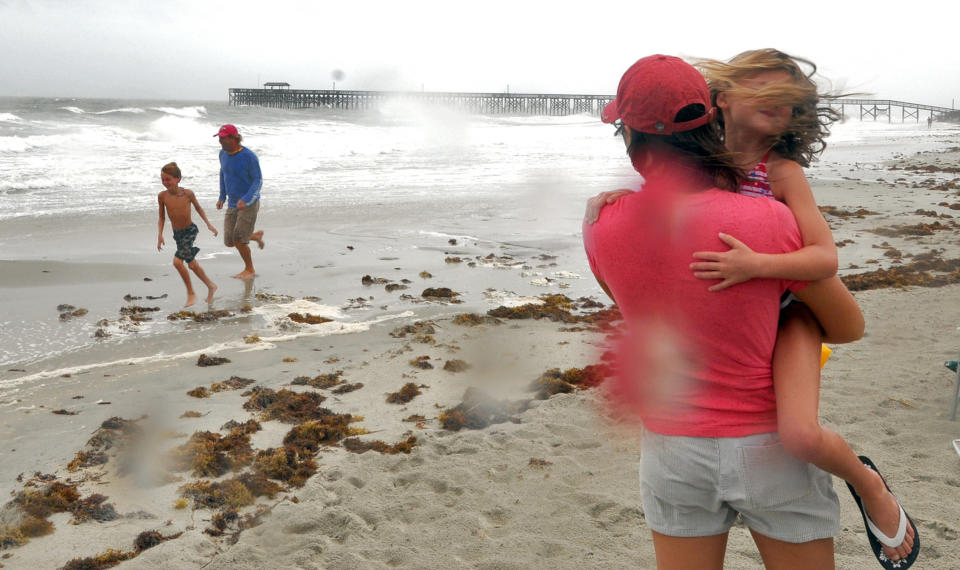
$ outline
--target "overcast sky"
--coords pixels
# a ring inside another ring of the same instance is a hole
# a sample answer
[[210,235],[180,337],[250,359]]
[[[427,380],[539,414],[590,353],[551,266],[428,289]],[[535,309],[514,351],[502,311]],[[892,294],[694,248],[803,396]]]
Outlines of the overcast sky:
[[881,8],[880,3],[842,2],[706,2],[690,0],[579,0],[528,1],[522,0],[258,0],[161,0],[149,3],[132,0],[0,0],[0,96],[50,96],[226,100],[229,87],[251,87],[267,81],[288,81],[296,89],[331,89],[335,70],[344,72],[336,88],[446,91],[541,92],[612,94],[623,71],[637,58],[653,53],[726,59],[744,50],[771,47],[816,61],[822,74],[840,89],[868,93],[870,97],[950,107],[960,103],[960,4],[955,0],[920,0]]

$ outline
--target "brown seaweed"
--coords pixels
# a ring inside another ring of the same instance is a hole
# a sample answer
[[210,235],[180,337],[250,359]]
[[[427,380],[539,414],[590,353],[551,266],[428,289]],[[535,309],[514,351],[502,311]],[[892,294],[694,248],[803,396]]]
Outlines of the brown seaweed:
[[464,326],[475,326],[483,324],[501,324],[500,320],[494,317],[487,315],[486,316],[473,313],[462,313],[453,317],[452,322],[457,325]]
[[457,431],[464,428],[473,429],[482,429],[492,424],[519,421],[516,415],[528,409],[528,401],[524,400],[513,402],[495,400],[480,390],[471,387],[465,391],[462,403],[441,412],[438,418],[443,428],[452,431]]
[[431,321],[417,321],[412,324],[405,325],[395,328],[390,334],[391,337],[398,338],[405,338],[408,334],[416,336],[436,334],[435,323]]
[[243,405],[245,410],[261,412],[261,417],[264,421],[277,420],[286,423],[300,423],[313,419],[318,419],[331,412],[319,406],[327,398],[315,392],[296,392],[285,389],[277,391],[269,388],[255,387],[242,395],[250,397]]
[[914,256],[912,261],[899,266],[862,273],[842,276],[841,279],[850,291],[857,291],[882,288],[902,288],[910,286],[933,287],[939,287],[960,282],[960,259],[952,259],[946,260],[939,258],[935,251]]
[[355,417],[349,414],[334,414],[330,413],[317,420],[310,420],[293,427],[284,437],[283,442],[284,446],[291,446],[303,452],[315,453],[321,446],[335,444],[347,436],[356,434],[358,430],[349,427],[352,422],[357,421]]
[[429,299],[436,299],[453,300],[453,298],[459,296],[460,294],[448,288],[442,287],[440,288],[427,288],[421,293],[421,297]]
[[530,389],[536,392],[536,399],[546,399],[557,393],[569,393],[579,389],[593,388],[603,382],[610,373],[610,367],[604,364],[588,365],[584,369],[576,368],[571,368],[561,372],[559,368],[553,368],[546,371],[530,385]]
[[430,362],[430,357],[427,355],[423,355],[409,361],[410,365],[416,368],[423,369],[433,369],[434,367]]
[[219,365],[232,362],[230,360],[224,357],[210,357],[205,354],[201,354],[198,359],[197,366],[205,367]]
[[364,387],[364,383],[349,383],[340,386],[333,391],[334,394],[340,395],[344,394],[360,389]]
[[170,463],[169,470],[174,472],[191,471],[195,476],[208,477],[218,477],[231,470],[251,464],[253,457],[253,450],[250,444],[249,434],[242,429],[235,429],[225,436],[207,431],[196,431],[186,443],[166,453]]
[[326,323],[332,321],[332,319],[308,313],[300,313],[292,312],[287,315],[288,318],[293,321],[302,324],[306,324],[313,325]]
[[258,452],[255,461],[255,468],[267,477],[282,481],[294,487],[302,487],[305,483],[316,471],[317,467],[310,453],[293,446],[286,446],[279,448],[272,448]]
[[320,389],[329,389],[345,382],[342,378],[343,370],[338,370],[332,373],[321,374],[312,378],[305,376],[296,377],[291,383],[294,385],[306,385]]
[[464,371],[470,368],[470,365],[465,361],[461,359],[452,359],[446,361],[443,367],[443,370],[456,373]]
[[380,440],[366,441],[355,438],[351,438],[344,440],[342,444],[344,448],[351,452],[361,454],[371,450],[384,454],[399,454],[397,453],[409,454],[417,444],[417,437],[411,436],[405,440],[391,445]]
[[413,383],[406,383],[399,391],[389,394],[386,399],[386,403],[393,403],[400,404],[409,402],[417,396],[421,394],[419,387]]

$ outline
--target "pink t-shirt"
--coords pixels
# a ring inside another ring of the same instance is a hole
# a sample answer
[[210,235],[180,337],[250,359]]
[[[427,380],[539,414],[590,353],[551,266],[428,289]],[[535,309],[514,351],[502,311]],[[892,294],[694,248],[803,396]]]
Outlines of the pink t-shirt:
[[717,233],[731,234],[757,252],[777,254],[797,250],[803,243],[791,210],[776,200],[761,200],[716,189],[684,194],[648,187],[604,207],[597,222],[582,229],[591,270],[611,290],[630,330],[621,344],[621,389],[626,383],[646,429],[664,434],[703,437],[734,437],[777,431],[776,408],[770,366],[777,332],[780,298],[786,289],[798,290],[807,283],[773,279],[754,279],[717,292],[707,291],[716,281],[697,279],[689,267],[695,251],[727,251]]

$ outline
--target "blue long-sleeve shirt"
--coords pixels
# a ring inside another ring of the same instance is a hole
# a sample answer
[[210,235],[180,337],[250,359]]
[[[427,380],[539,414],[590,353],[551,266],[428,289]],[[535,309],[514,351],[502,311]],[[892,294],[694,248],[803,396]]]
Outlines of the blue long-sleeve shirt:
[[229,208],[235,208],[241,198],[246,205],[250,205],[260,199],[260,192],[262,185],[262,176],[258,159],[254,153],[244,146],[240,151],[234,154],[230,154],[221,149],[219,156],[220,164],[220,186],[219,201],[226,201]]

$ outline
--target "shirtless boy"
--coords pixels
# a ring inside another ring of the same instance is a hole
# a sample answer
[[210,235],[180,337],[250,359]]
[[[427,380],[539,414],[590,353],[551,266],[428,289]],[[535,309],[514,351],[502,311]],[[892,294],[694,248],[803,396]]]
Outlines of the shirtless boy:
[[181,172],[175,161],[165,165],[161,170],[161,183],[166,189],[158,194],[159,213],[157,246],[159,251],[165,243],[163,236],[165,217],[169,216],[177,248],[173,263],[184,282],[187,290],[187,300],[184,307],[192,306],[197,300],[187,268],[193,271],[196,275],[208,288],[207,303],[212,303],[217,286],[209,279],[195,258],[200,249],[193,245],[199,229],[191,220],[191,204],[214,236],[218,235],[217,229],[210,223],[192,191],[179,187]]

